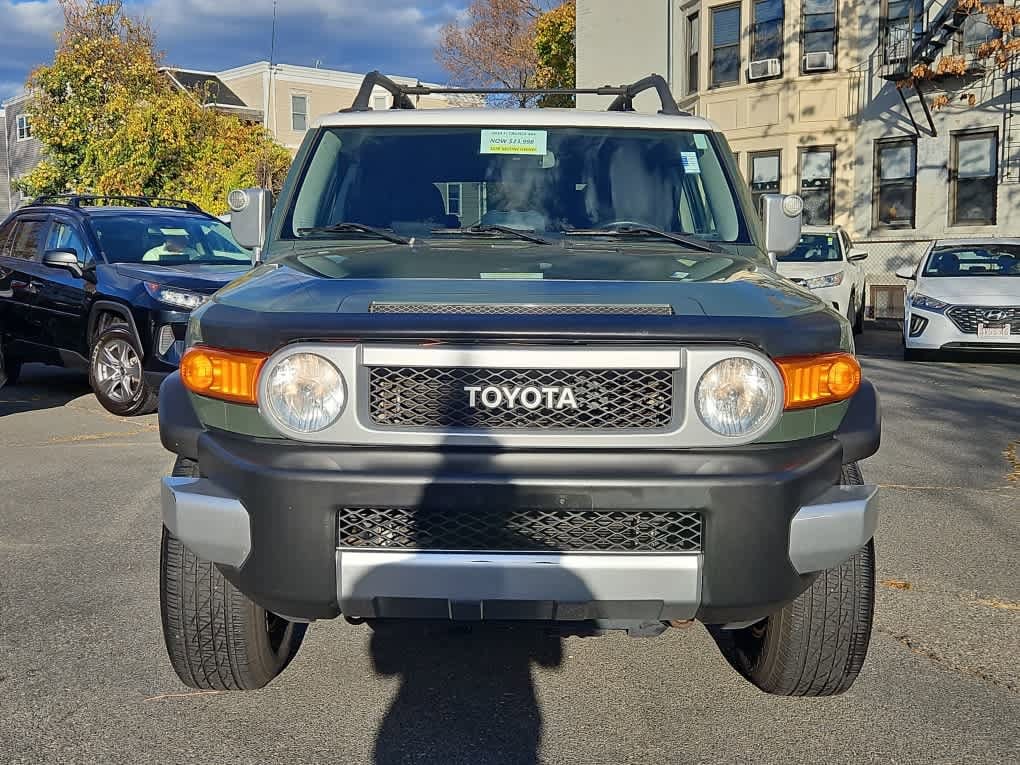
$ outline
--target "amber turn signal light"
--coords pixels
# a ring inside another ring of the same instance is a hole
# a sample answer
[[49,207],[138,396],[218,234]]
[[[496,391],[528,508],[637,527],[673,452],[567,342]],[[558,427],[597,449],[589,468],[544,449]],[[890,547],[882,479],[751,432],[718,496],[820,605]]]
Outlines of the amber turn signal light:
[[856,393],[861,383],[861,368],[856,358],[847,352],[824,355],[782,358],[775,360],[783,378],[785,389],[784,409],[802,409],[846,400]]
[[263,354],[237,351],[229,351],[200,346],[187,350],[180,363],[181,379],[188,390],[200,395],[233,402],[253,405],[257,403],[257,383],[259,372],[267,357]]

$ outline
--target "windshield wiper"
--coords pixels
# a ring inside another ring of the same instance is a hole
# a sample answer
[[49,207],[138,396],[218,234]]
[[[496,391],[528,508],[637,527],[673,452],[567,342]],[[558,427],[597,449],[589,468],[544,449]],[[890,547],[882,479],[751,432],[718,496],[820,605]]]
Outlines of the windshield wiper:
[[524,240],[532,243],[544,245],[550,245],[553,243],[548,240],[526,231],[503,225],[493,224],[478,224],[462,228],[440,229],[434,230],[432,234],[450,234],[467,233],[472,234],[476,233],[481,234],[500,233],[512,237]]
[[660,238],[700,251],[717,253],[722,252],[720,248],[703,240],[666,231],[650,225],[630,224],[603,229],[575,229],[563,231],[565,236],[647,236]]
[[355,233],[367,234],[399,245],[410,245],[410,240],[400,236],[372,226],[354,222],[339,222],[325,226],[298,229],[297,233],[301,236],[306,236],[310,234]]

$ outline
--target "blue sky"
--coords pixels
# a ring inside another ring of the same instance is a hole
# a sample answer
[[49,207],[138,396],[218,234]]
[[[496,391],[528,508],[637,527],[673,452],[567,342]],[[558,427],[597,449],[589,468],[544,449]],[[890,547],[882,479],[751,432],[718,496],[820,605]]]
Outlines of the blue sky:
[[[277,0],[277,62],[313,66],[318,62],[324,67],[359,72],[378,68],[386,72],[443,82],[444,72],[434,63],[433,52],[440,28],[459,13],[468,0]],[[165,52],[166,63],[187,68],[218,70],[269,58],[273,0],[127,0],[131,10],[148,18],[156,31],[159,48]],[[52,59],[54,40],[62,21],[57,0],[0,0],[0,100],[20,92],[29,70]]]

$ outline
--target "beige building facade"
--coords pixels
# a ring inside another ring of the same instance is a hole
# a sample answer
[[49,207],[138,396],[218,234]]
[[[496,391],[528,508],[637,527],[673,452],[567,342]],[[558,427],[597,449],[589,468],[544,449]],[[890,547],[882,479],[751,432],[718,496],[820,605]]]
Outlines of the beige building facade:
[[[219,80],[249,106],[261,110],[264,124],[277,140],[293,152],[299,147],[306,131],[319,117],[351,106],[364,78],[363,74],[283,64],[271,65],[264,61],[215,73]],[[439,96],[424,96],[417,99],[420,108],[444,108],[459,104],[455,99]],[[385,109],[392,105],[391,95],[382,88],[375,88],[372,99],[372,109]],[[398,84],[413,85],[418,82],[411,77],[390,76]]]
[[[1020,236],[1020,56],[1002,70],[978,62],[974,51],[995,34],[983,16],[960,8],[956,0],[880,0],[870,4],[845,0],[577,0],[578,85],[582,87],[628,82],[655,71],[666,77],[681,107],[715,122],[727,136],[753,192],[798,193],[805,197],[808,223],[841,225],[871,255],[865,263],[871,285],[896,284],[895,269],[917,261],[932,240],[973,236]],[[907,78],[917,64],[934,66],[943,55],[961,55],[969,62],[966,76],[925,80],[919,93]],[[636,101],[639,109],[657,108],[650,98]],[[949,105],[938,111],[932,105],[942,95]],[[580,105],[599,107],[602,101],[588,97]]]

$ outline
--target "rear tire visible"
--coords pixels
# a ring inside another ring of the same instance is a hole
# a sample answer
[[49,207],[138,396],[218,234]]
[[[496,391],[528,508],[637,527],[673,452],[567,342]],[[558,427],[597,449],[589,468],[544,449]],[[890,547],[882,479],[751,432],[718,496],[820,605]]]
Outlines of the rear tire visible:
[[853,320],[853,331],[855,335],[859,335],[863,333],[864,327],[865,310],[864,299],[860,296],[856,296],[857,310]]
[[[244,595],[225,579],[214,564],[195,555],[164,527],[162,536],[160,578],[160,601],[163,632],[168,655],[175,671],[185,685],[202,690],[251,690],[264,687],[282,672],[296,654],[304,637],[306,625],[289,621],[262,608]],[[198,477],[197,463],[179,458],[172,474],[176,476]]]
[[119,416],[134,416],[153,413],[158,405],[158,392],[145,381],[142,363],[143,353],[137,338],[126,324],[116,323],[108,325],[100,331],[93,345],[89,367],[89,381],[96,398],[107,411]]
[[[840,694],[849,689],[859,674],[866,657],[872,629],[875,586],[875,557],[873,540],[840,566],[821,572],[811,587],[793,602],[761,622],[739,630],[711,629],[712,633],[724,656],[739,673],[764,692],[776,695],[821,697]],[[856,463],[843,467],[840,484],[863,484],[863,477]]]

